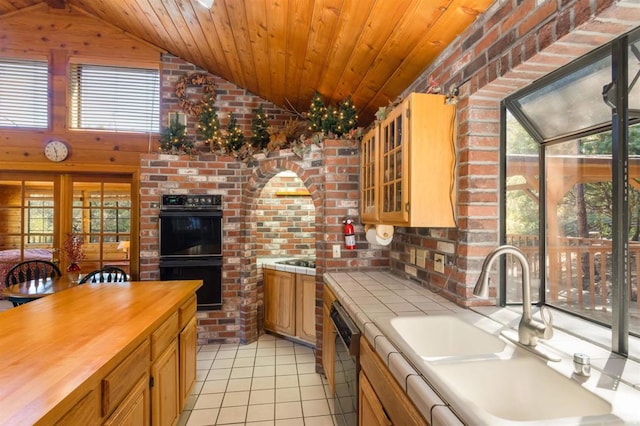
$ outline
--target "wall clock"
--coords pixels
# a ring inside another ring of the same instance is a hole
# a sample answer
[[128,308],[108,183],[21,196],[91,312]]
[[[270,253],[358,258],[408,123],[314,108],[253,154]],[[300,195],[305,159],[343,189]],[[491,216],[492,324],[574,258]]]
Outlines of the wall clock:
[[66,143],[58,140],[53,140],[48,142],[45,146],[44,150],[44,154],[47,159],[51,161],[58,162],[64,161],[68,157],[69,151],[68,147]]

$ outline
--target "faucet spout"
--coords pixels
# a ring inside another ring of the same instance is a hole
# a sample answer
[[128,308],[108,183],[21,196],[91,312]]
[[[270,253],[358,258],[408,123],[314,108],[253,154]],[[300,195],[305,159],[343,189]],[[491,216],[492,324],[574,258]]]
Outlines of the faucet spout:
[[[553,335],[552,321],[551,312],[542,307],[541,310],[542,322],[532,319],[531,308],[530,271],[528,262],[523,252],[517,247],[510,245],[503,245],[494,249],[485,259],[482,266],[481,273],[472,293],[483,298],[488,298],[489,278],[491,268],[495,260],[502,255],[507,254],[511,254],[519,261],[522,271],[523,314],[518,328],[519,342],[524,345],[529,346],[535,346],[539,338],[546,339],[550,339]],[[545,318],[544,312],[548,312],[548,318]]]

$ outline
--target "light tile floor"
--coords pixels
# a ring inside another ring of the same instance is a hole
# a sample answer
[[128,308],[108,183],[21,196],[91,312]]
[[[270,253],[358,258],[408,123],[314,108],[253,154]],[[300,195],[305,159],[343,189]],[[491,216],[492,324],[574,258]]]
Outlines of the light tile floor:
[[315,371],[315,357],[312,349],[272,335],[262,335],[257,342],[248,345],[230,344],[212,344],[199,347],[197,357],[197,377],[192,393],[180,418],[179,425],[186,426],[225,425],[261,425],[284,426],[294,425],[315,426],[334,426],[333,404],[325,378]]

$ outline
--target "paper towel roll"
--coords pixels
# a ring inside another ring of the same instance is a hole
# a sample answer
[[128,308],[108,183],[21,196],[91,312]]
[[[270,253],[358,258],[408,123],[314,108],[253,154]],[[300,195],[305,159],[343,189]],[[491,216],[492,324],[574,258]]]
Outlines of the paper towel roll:
[[376,236],[376,231],[375,227],[371,226],[366,232],[366,237],[367,241],[371,244],[378,244]]

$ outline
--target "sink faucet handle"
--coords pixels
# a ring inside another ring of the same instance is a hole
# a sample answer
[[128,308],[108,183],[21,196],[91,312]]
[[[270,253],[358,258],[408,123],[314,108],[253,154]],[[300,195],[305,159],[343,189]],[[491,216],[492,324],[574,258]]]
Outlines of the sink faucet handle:
[[[553,323],[552,314],[550,310],[545,306],[541,306],[540,311],[541,318],[544,325],[544,332],[542,338],[548,340],[553,336]],[[545,317],[545,313],[547,314]]]

